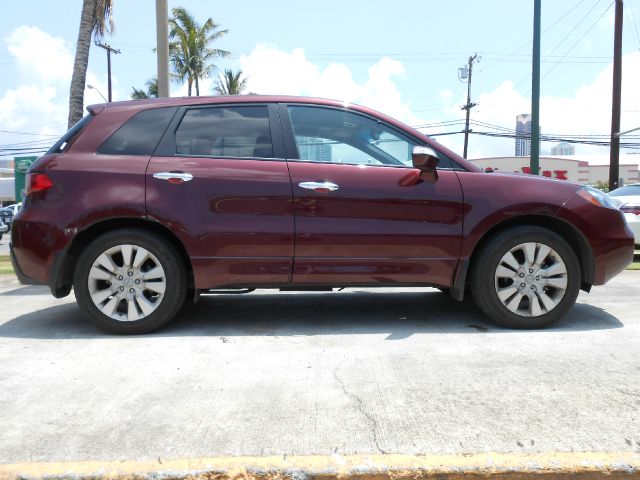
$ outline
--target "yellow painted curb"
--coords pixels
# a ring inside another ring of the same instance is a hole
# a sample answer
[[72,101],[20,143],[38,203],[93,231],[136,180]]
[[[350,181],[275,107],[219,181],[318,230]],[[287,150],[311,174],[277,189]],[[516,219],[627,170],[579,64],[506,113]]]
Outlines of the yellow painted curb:
[[122,479],[153,478],[172,479],[176,478],[228,480],[258,480],[265,479],[324,480],[357,478],[401,480],[406,479],[436,478],[440,479],[479,478],[519,479],[528,478],[601,478],[606,474],[608,479],[621,478],[640,478],[640,452],[599,453],[595,452],[580,452],[576,453],[551,453],[541,454],[491,453],[460,455],[387,455],[243,457],[223,457],[188,459],[167,459],[159,458],[154,461],[108,461],[56,462],[0,464],[0,479],[34,478],[79,478]]

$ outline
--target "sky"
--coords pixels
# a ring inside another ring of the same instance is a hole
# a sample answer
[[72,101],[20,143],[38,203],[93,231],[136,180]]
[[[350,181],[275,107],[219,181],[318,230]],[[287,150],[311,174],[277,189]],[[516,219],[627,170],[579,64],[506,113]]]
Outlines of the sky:
[[[216,46],[233,54],[216,62],[219,69],[241,70],[248,79],[248,91],[263,94],[307,95],[333,98],[369,106],[430,134],[445,134],[436,139],[461,154],[464,112],[460,108],[466,101],[466,82],[459,81],[458,70],[476,52],[480,58],[472,73],[472,101],[477,103],[471,114],[473,132],[515,129],[515,115],[530,112],[533,0],[394,0],[324,0],[320,2],[286,0],[227,2],[212,0],[169,0],[169,8],[183,6],[201,22],[210,17],[228,32]],[[66,132],[69,87],[82,0],[25,0],[18,2],[1,1],[0,13],[0,159],[27,147],[40,148]],[[543,134],[562,136],[575,135],[608,135],[610,128],[614,13],[613,0],[542,0],[542,46],[541,125]],[[155,0],[114,0],[115,32],[103,40],[122,52],[112,57],[113,100],[128,100],[132,87],[143,88],[146,81],[155,75]],[[625,0],[623,58],[622,131],[640,126],[640,0]],[[107,96],[106,58],[105,51],[92,45],[86,82],[98,89],[85,91],[85,104],[103,102],[97,91]],[[514,155],[514,140],[471,134],[469,141],[469,158]],[[576,145],[576,154],[607,152],[601,147]],[[212,94],[216,77],[202,81],[201,94]],[[186,85],[171,84],[171,96],[187,95]],[[555,143],[543,142],[542,151],[548,151]]]

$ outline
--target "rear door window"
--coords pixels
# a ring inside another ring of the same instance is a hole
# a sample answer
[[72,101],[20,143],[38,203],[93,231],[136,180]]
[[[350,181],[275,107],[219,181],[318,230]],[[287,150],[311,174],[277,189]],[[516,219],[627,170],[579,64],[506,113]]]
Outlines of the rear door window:
[[274,158],[273,144],[270,129],[268,110],[267,106],[223,106],[217,107],[189,108],[176,131],[175,142],[177,155],[193,156],[245,158]]
[[176,107],[166,107],[141,111],[135,115],[122,126],[98,148],[97,153],[101,154],[118,155],[138,155],[151,156],[170,121],[177,109]]

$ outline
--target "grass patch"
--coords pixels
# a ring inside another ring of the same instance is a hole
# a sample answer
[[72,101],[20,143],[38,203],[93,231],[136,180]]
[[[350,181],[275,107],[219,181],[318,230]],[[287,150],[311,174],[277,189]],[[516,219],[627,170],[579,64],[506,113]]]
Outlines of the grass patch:
[[11,262],[10,257],[7,255],[2,255],[4,256],[0,256],[0,274],[14,274],[14,271]]
[[626,267],[627,270],[640,270],[640,250],[635,250],[634,253],[634,257],[633,262]]

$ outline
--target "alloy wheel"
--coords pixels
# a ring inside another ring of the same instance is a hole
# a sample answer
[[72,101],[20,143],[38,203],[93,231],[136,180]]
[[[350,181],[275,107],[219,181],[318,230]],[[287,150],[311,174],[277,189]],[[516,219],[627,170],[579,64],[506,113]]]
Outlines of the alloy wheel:
[[535,242],[528,242],[517,245],[509,250],[498,263],[495,273],[495,289],[500,302],[510,311],[518,315],[528,317],[535,317],[543,315],[556,308],[564,296],[568,285],[568,273],[565,263],[558,253],[546,244]]
[[88,288],[91,299],[95,306],[104,314],[115,320],[128,322],[141,320],[155,311],[162,302],[166,287],[166,275],[163,267],[156,256],[148,250],[137,245],[124,244],[109,248],[99,255],[93,263],[88,275]]

